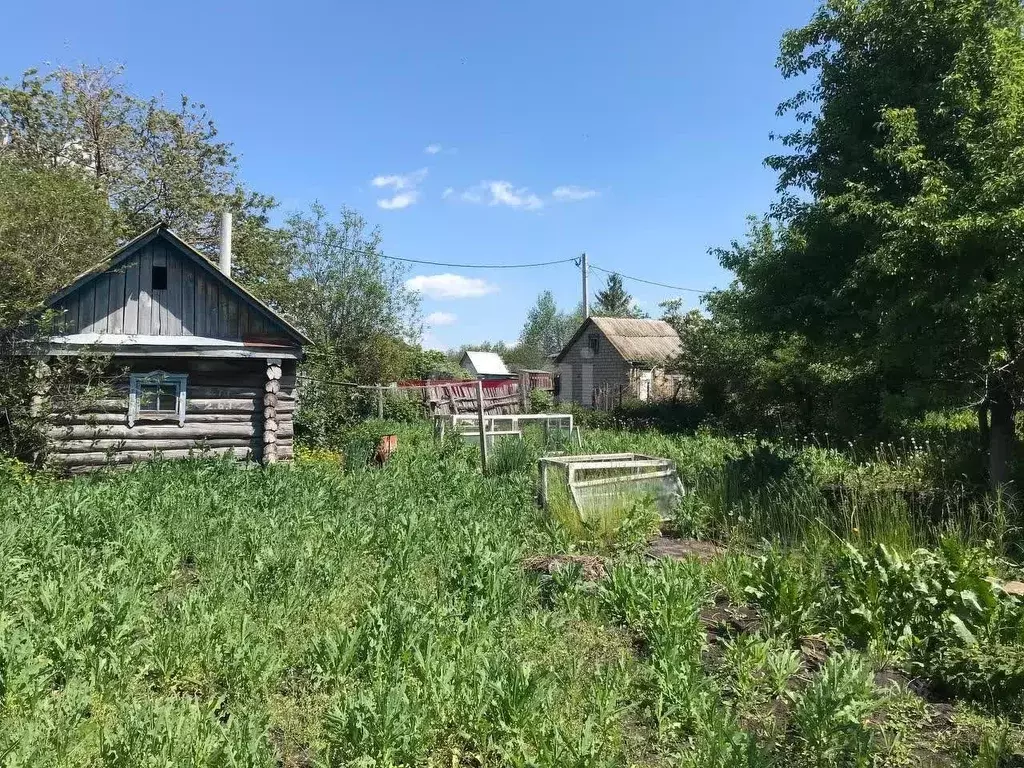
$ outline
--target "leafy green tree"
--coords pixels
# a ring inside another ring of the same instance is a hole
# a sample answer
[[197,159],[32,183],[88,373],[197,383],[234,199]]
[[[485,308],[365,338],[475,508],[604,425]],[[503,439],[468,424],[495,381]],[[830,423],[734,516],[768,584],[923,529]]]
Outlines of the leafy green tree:
[[783,74],[809,83],[780,108],[795,115],[800,127],[781,138],[786,151],[766,161],[779,173],[780,198],[769,221],[754,227],[748,240],[720,253],[723,265],[737,273],[735,285],[712,300],[714,308],[753,331],[798,339],[804,354],[840,375],[875,382],[882,395],[914,392],[909,407],[919,411],[934,405],[975,403],[988,443],[990,477],[997,487],[1007,484],[1020,384],[1024,298],[1020,256],[1024,242],[1024,37],[1024,12],[1018,0],[826,0],[807,26],[784,35],[780,64]]
[[538,297],[534,305],[528,312],[525,323],[520,335],[520,346],[525,349],[524,358],[528,353],[535,364],[529,367],[542,367],[549,363],[548,357],[560,351],[579,326],[583,319],[582,307],[571,313],[566,313],[559,310],[551,291],[543,291]]
[[335,221],[318,202],[306,213],[292,214],[285,226],[287,261],[291,266],[292,286],[283,308],[314,341],[304,368],[303,410],[296,423],[313,443],[328,444],[352,418],[360,414],[365,405],[352,389],[341,386],[336,382],[375,384],[400,379],[409,368],[409,346],[421,336],[418,295],[404,288],[405,268],[384,258],[379,230],[368,230],[364,219],[352,209],[343,208]]
[[592,314],[613,317],[646,317],[644,313],[636,306],[631,295],[625,289],[622,278],[618,273],[613,273],[608,276],[605,288],[597,292]]
[[[158,222],[165,222],[186,240],[211,253],[216,249],[220,210],[234,210],[244,236],[235,240],[237,261],[250,269],[242,274],[249,277],[267,254],[258,252],[267,234],[256,236],[255,227],[266,224],[266,213],[275,205],[272,198],[245,189],[238,179],[238,163],[229,143],[222,141],[206,107],[183,95],[172,108],[156,98],[141,99],[124,88],[121,68],[82,66],[76,69],[58,68],[45,74],[29,69],[15,86],[0,80],[0,155],[16,158],[18,164],[29,167],[77,169],[107,195],[118,216],[121,236],[132,236]],[[250,245],[258,251],[250,255]]]
[[520,342],[510,345],[502,341],[495,342],[483,341],[465,344],[450,351],[448,355],[455,365],[459,365],[464,353],[469,350],[486,351],[493,352],[499,355],[510,370],[519,369],[532,369],[543,368],[547,362],[546,358],[535,349]]
[[408,367],[405,374],[410,379],[426,379],[430,378],[445,379],[469,379],[468,372],[459,365],[459,359],[452,354],[443,351],[430,349],[421,349],[417,347],[410,347],[408,351]]
[[116,218],[105,197],[91,182],[72,168],[25,168],[0,155],[0,308],[0,328],[10,328],[16,325],[48,295],[97,263],[114,249],[116,241]]
[[33,332],[45,331],[47,316],[37,313],[44,298],[105,257],[115,246],[116,218],[104,195],[77,170],[63,167],[37,168],[22,167],[9,157],[0,156],[0,452],[23,458],[41,458],[44,444],[40,418],[46,408],[59,412],[76,410],[101,377],[102,361],[73,357],[52,360],[48,369],[45,407],[32,407],[41,390],[36,361],[23,355],[18,347]]

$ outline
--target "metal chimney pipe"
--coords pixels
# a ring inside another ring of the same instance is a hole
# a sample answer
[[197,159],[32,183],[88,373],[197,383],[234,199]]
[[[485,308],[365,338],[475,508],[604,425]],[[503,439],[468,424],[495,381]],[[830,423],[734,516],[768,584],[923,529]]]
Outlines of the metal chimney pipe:
[[230,278],[232,271],[232,215],[230,211],[223,211],[221,217],[219,261],[219,269],[226,276]]

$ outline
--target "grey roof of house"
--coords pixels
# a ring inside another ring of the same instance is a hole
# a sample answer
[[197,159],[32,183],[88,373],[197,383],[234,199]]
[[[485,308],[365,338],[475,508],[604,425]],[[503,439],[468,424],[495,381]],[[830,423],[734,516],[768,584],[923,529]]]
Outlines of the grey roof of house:
[[589,326],[596,327],[627,362],[634,363],[661,364],[680,353],[681,343],[677,333],[671,325],[664,320],[603,317],[591,317],[584,322],[556,358],[556,362],[560,362],[567,352],[579,339]]

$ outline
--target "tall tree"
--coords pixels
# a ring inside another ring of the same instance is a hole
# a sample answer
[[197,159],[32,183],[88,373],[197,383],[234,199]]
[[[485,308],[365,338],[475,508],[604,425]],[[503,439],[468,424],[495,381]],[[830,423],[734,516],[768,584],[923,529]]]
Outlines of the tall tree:
[[608,275],[605,288],[597,292],[593,309],[593,314],[614,317],[641,317],[645,316],[643,312],[637,308],[632,297],[625,289],[622,276],[616,273]]
[[116,218],[104,195],[79,173],[69,168],[27,168],[0,156],[0,303],[0,329],[6,329],[16,325],[47,296],[98,262],[114,248],[116,241]]
[[[223,209],[235,210],[241,224],[257,225],[274,204],[273,199],[245,189],[238,180],[238,165],[230,144],[222,141],[206,107],[183,95],[172,108],[157,98],[143,99],[132,94],[123,83],[121,67],[59,68],[45,74],[29,69],[15,85],[0,80],[0,155],[16,158],[20,164],[32,167],[77,169],[105,193],[118,215],[122,235],[131,236],[161,220],[187,240],[212,253],[216,245],[218,214]],[[250,241],[243,238],[236,244],[244,263]]]
[[996,487],[1008,483],[1014,416],[1020,396],[1024,292],[1021,257],[1024,246],[1024,13],[1019,0],[826,0],[807,26],[785,34],[779,66],[786,77],[808,79],[810,84],[779,108],[794,114],[801,126],[781,139],[787,151],[766,161],[778,172],[781,197],[772,213],[774,221],[755,226],[749,239],[721,253],[723,265],[737,272],[736,284],[712,301],[719,311],[741,318],[753,329],[800,336],[819,362],[873,380],[887,392],[914,390],[914,407],[976,401],[983,431],[987,432],[990,474]]
[[532,350],[539,364],[545,364],[549,355],[559,352],[582,322],[582,307],[571,313],[563,312],[559,309],[551,292],[546,290],[540,293],[534,305],[528,312],[526,321],[520,335],[520,346]]
[[351,396],[353,391],[336,386],[333,382],[344,381],[372,384],[396,380],[409,369],[408,344],[420,339],[419,296],[404,288],[405,268],[384,258],[379,230],[368,230],[365,220],[352,209],[343,208],[338,219],[332,219],[322,205],[314,204],[308,213],[296,213],[288,219],[284,233],[293,283],[282,308],[304,329],[314,343],[303,371],[310,378],[305,387],[301,426],[310,440],[328,445],[361,406]]
[[[0,155],[0,452],[23,458],[37,458],[45,442],[38,410],[32,407],[33,395],[39,395],[36,362],[20,353],[25,334],[33,330],[46,330],[37,311],[43,298],[96,263],[113,249],[116,239],[116,219],[104,194],[76,170],[64,167],[24,167]],[[101,366],[81,356],[51,360],[48,377],[48,405],[57,412],[80,410],[83,398],[99,378]]]

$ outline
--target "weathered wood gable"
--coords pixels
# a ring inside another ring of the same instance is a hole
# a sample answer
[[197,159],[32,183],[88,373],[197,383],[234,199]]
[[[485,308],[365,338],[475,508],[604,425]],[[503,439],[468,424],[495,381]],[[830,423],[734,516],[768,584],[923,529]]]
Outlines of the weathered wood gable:
[[51,299],[50,306],[60,313],[59,326],[61,333],[217,338],[232,341],[262,342],[294,345],[302,342],[301,336],[260,303],[227,278],[212,264],[162,228],[157,228],[116,254],[107,265],[94,270]]

